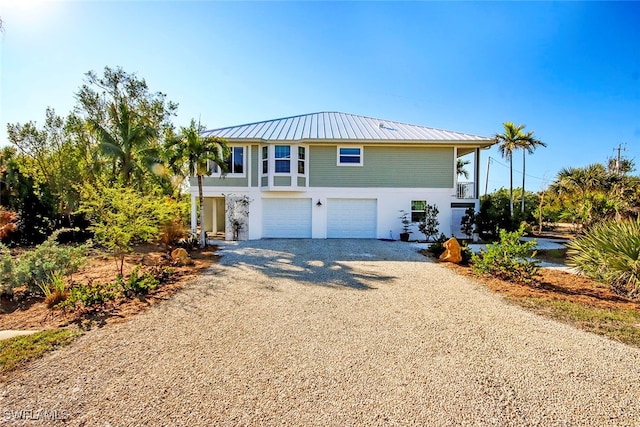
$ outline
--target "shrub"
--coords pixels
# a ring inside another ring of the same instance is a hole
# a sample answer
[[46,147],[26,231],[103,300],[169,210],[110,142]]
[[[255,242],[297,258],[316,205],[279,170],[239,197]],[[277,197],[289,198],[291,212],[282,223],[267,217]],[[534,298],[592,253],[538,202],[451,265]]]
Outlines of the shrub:
[[67,275],[76,272],[83,264],[86,258],[87,245],[73,246],[59,245],[56,241],[59,231],[52,234],[45,242],[39,245],[34,249],[23,253],[14,263],[9,281],[15,286],[26,285],[30,291],[40,293],[41,289],[38,285],[56,275]]
[[56,307],[67,308],[74,310],[82,308],[87,309],[102,305],[108,301],[115,300],[119,295],[118,287],[114,284],[96,284],[91,283],[84,285],[79,285],[71,289],[67,298]]
[[441,233],[439,237],[431,244],[427,250],[433,255],[436,257],[438,257],[444,252],[445,248],[444,247],[444,243],[449,239],[443,234],[445,233]]
[[470,262],[472,258],[473,254],[469,246],[466,242],[462,242],[460,246],[461,246],[461,255],[462,259],[460,263],[462,265],[469,265]]
[[165,245],[167,249],[178,244],[178,242],[185,238],[187,235],[187,230],[182,222],[179,218],[175,218],[166,222],[161,226],[160,233],[160,242]]
[[159,285],[159,280],[152,274],[148,272],[145,273],[141,276],[139,276],[140,265],[137,265],[128,277],[126,283],[122,278],[122,276],[118,276],[117,283],[122,290],[125,296],[132,296],[142,294],[146,294],[151,290],[155,289]]
[[4,245],[0,243],[0,296],[5,295],[13,295],[13,287],[15,286],[14,279],[14,261],[9,249]]
[[439,223],[437,217],[439,213],[439,210],[435,204],[434,205],[426,204],[425,207],[423,220],[419,223],[418,227],[420,232],[424,234],[427,242],[433,237],[437,235],[439,231],[438,229]]
[[94,233],[95,241],[111,252],[118,262],[118,269],[121,275],[123,274],[124,259],[126,254],[132,251],[132,244],[144,242],[149,243],[157,241],[159,237],[159,229],[161,225],[173,219],[179,206],[154,194],[142,193],[128,187],[94,188],[86,184],[83,190],[84,200],[81,204],[80,212],[85,214],[93,222],[89,229]]
[[176,246],[182,248],[183,248],[188,251],[192,251],[198,249],[200,244],[198,238],[197,234],[191,233],[190,233],[178,241]]
[[520,283],[530,283],[539,271],[539,261],[535,260],[535,251],[536,241],[534,240],[522,243],[520,239],[523,235],[524,231],[522,225],[519,230],[513,232],[509,232],[505,230],[500,230],[500,242],[487,245],[487,249],[478,254],[472,254],[472,268],[475,274],[479,275],[484,274],[489,274],[499,278]]
[[585,233],[568,244],[568,264],[574,267],[587,276],[611,286],[612,290],[620,294],[635,298],[640,295],[640,220],[636,221],[627,220],[622,222],[608,221],[596,225],[585,231]]
[[466,235],[468,239],[472,237],[475,227],[475,222],[476,216],[474,207],[470,207],[465,210],[465,214],[462,216],[460,226],[461,224],[461,231]]
[[45,297],[44,304],[50,309],[56,306],[67,298],[68,294],[66,291],[66,286],[63,277],[59,274],[53,274],[48,281],[43,282],[38,285]]

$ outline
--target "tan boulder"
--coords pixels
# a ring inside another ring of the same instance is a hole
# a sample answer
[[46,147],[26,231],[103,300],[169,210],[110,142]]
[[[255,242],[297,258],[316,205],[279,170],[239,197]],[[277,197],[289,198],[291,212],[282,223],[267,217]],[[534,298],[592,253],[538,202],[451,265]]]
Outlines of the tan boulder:
[[443,244],[445,250],[438,259],[446,262],[460,263],[462,260],[461,252],[461,248],[456,238],[452,237]]
[[187,251],[183,248],[178,248],[173,250],[171,254],[172,260],[180,265],[189,265],[193,263],[193,262],[189,256]]

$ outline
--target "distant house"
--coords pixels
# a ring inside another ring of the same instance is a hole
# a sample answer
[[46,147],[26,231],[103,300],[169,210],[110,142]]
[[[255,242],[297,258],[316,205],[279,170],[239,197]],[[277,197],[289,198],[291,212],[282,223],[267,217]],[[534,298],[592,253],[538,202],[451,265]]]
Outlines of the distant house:
[[[225,210],[240,198],[246,197],[250,202],[240,239],[279,238],[398,238],[401,228],[399,210],[411,212],[413,238],[423,238],[416,227],[425,203],[436,204],[439,209],[440,232],[460,235],[460,219],[468,206],[478,207],[479,183],[479,151],[492,145],[490,138],[337,112],[322,112],[210,130],[203,133],[226,138],[231,148],[228,173],[222,177],[216,167],[211,167],[211,175],[203,179],[204,193],[204,229],[210,236],[216,234],[232,239],[232,228]],[[466,182],[457,181],[456,162],[459,157],[472,153],[474,175]],[[196,180],[191,178],[192,228],[196,227],[196,200],[198,193]]]

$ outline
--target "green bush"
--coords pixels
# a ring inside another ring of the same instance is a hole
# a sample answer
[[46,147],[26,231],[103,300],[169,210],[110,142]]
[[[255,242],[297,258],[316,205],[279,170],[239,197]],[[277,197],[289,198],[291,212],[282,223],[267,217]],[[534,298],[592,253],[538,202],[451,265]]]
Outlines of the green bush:
[[489,274],[495,277],[519,283],[530,283],[539,271],[539,261],[535,260],[535,251],[536,241],[519,242],[524,233],[522,225],[518,231],[510,232],[504,230],[500,230],[500,239],[498,243],[488,244],[486,251],[482,250],[480,254],[472,254],[472,268],[474,273],[478,275],[485,274]]
[[4,245],[0,243],[0,295],[13,295],[14,279],[14,261],[9,249]]
[[76,310],[82,308],[87,309],[102,305],[108,301],[116,299],[120,294],[118,287],[114,284],[94,284],[90,283],[86,285],[79,285],[71,289],[67,298],[56,307],[67,309]]
[[132,271],[125,283],[121,275],[118,276],[117,283],[122,290],[125,296],[129,296],[130,297],[135,295],[146,294],[151,290],[155,289],[159,285],[159,280],[152,274],[148,272],[144,273],[141,277],[139,274],[140,265],[137,265]]
[[469,264],[472,259],[473,253],[470,248],[468,244],[466,242],[462,242],[460,246],[461,246],[461,257],[462,259],[460,263],[462,265],[469,265]]
[[568,244],[568,264],[574,267],[587,276],[611,286],[612,290],[620,294],[635,298],[640,297],[640,220],[636,221],[627,220],[622,222],[607,221],[589,228],[585,233]]
[[63,277],[58,274],[54,274],[46,281],[41,282],[38,286],[45,297],[44,303],[49,309],[53,308],[66,299],[68,295],[66,291],[66,285]]
[[439,231],[438,229],[439,223],[437,218],[439,211],[437,205],[426,204],[424,210],[424,217],[418,226],[419,231],[424,234],[427,242],[433,237],[437,235]]
[[444,252],[445,248],[444,249],[444,244],[448,239],[445,235],[444,233],[441,233],[439,237],[429,246],[427,250],[433,255],[436,257],[438,257]]
[[56,242],[57,236],[63,230],[57,230],[45,242],[39,245],[34,249],[25,252],[15,259],[11,255],[7,248],[0,245],[0,279],[2,280],[1,293],[12,294],[12,289],[19,286],[26,285],[31,292],[43,294],[40,284],[49,280],[56,275],[63,276],[74,273],[85,263],[88,245],[72,246],[60,245]]

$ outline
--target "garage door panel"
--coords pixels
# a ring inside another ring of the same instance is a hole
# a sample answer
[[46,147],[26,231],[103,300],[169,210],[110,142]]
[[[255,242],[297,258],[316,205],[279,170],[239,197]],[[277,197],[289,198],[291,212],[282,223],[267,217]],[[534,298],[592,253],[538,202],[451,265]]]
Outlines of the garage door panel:
[[311,199],[263,199],[263,237],[268,238],[311,238],[312,233],[311,220],[311,208],[312,206]]
[[327,199],[327,238],[377,238],[377,199]]

